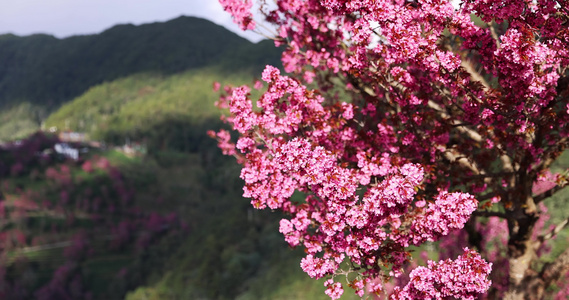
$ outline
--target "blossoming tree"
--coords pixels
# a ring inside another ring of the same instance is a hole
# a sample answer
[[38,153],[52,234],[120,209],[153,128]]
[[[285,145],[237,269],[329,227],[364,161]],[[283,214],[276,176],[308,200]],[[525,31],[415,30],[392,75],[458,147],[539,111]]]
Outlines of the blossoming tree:
[[[313,278],[328,277],[326,294],[337,300],[348,285],[360,296],[376,294],[398,299],[474,298],[498,287],[489,280],[492,264],[485,259],[484,235],[492,224],[507,224],[506,264],[497,273],[505,275],[503,289],[485,295],[510,299],[543,298],[547,288],[569,271],[569,249],[548,265],[536,264],[539,248],[563,228],[564,223],[546,232],[537,232],[544,200],[567,184],[565,174],[547,173],[552,163],[568,145],[569,127],[569,0],[464,0],[458,4],[443,0],[278,0],[270,4],[259,2],[265,21],[275,26],[275,45],[286,45],[282,58],[285,75],[277,68],[268,65],[254,88],[263,90],[261,98],[251,99],[249,86],[226,87],[217,105],[230,111],[225,119],[240,135],[234,143],[227,131],[214,132],[224,153],[235,156],[243,167],[241,177],[245,182],[244,196],[252,199],[253,207],[283,210],[289,217],[280,222],[280,231],[291,246],[305,247],[306,255],[299,264]],[[455,257],[419,266],[404,275],[402,271],[411,257],[409,248],[463,232],[471,244]],[[251,13],[251,0],[219,0],[243,30],[260,30]],[[407,277],[408,281],[387,291],[384,284],[391,279]],[[290,200],[296,190],[306,197],[301,201]]]

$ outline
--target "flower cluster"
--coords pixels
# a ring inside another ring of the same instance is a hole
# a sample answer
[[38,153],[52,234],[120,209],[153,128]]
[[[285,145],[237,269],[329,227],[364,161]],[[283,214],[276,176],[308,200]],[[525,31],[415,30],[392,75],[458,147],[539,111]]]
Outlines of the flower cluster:
[[242,30],[251,30],[255,29],[256,25],[254,21],[250,9],[251,11],[252,4],[251,0],[221,0],[219,1],[222,6],[224,10],[231,14],[233,18],[235,23],[239,25]]
[[430,203],[424,214],[418,216],[413,220],[413,224],[411,228],[413,239],[413,244],[418,245],[426,241],[435,241],[438,237],[448,235],[450,231],[457,229],[461,229],[469,218],[472,213],[477,209],[478,201],[472,195],[465,193],[454,193],[442,192],[437,197],[434,203]]
[[336,300],[334,299],[339,299],[343,293],[343,289],[341,284],[338,282],[334,282],[330,279],[331,280],[327,280],[324,284],[327,288],[325,292],[331,299]]
[[440,299],[449,298],[475,300],[480,293],[485,292],[490,286],[492,282],[486,278],[491,270],[492,264],[483,260],[475,251],[465,248],[463,254],[453,261],[449,259],[437,263],[429,260],[427,267],[418,267],[410,273],[410,282],[403,288],[396,287],[390,299]]

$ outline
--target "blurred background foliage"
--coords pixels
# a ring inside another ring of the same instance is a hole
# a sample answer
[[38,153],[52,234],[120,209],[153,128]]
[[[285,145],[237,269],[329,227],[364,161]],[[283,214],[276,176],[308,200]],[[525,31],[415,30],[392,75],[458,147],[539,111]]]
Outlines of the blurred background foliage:
[[[247,199],[243,199],[239,168],[232,157],[224,157],[206,131],[225,127],[214,104],[218,95],[212,91],[213,83],[236,85],[253,83],[266,64],[280,65],[280,52],[270,40],[254,44],[208,21],[190,17],[181,17],[167,22],[142,25],[118,25],[100,34],[59,39],[46,35],[18,36],[0,35],[0,299],[327,299],[322,281],[312,281],[299,267],[302,251],[289,249],[278,230],[279,214],[254,210]],[[70,143],[71,147],[84,149],[78,161],[54,153],[54,145],[60,141],[57,134],[63,132],[78,132],[87,134],[88,141]]]

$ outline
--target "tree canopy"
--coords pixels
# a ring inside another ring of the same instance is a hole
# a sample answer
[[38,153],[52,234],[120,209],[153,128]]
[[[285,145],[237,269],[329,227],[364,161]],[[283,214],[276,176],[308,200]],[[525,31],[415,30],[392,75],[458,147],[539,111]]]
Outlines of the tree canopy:
[[[568,291],[560,280],[569,269],[569,249],[561,253],[546,265],[540,259],[547,244],[565,227],[566,220],[545,230],[543,222],[547,216],[545,202],[567,184],[567,170],[549,170],[569,142],[569,2],[565,0],[522,1],[500,0],[478,1],[404,0],[277,0],[273,6],[259,0],[261,14],[275,29],[274,44],[287,46],[281,58],[287,75],[268,65],[261,76],[264,82],[253,87],[265,91],[258,99],[251,99],[249,86],[225,87],[218,105],[231,113],[224,118],[240,135],[235,142],[227,131],[213,133],[224,153],[236,156],[242,167],[241,178],[245,181],[244,196],[252,199],[253,207],[281,210],[289,216],[280,222],[280,231],[291,246],[305,247],[306,255],[300,267],[312,278],[328,277],[326,294],[337,300],[348,285],[360,296],[375,294],[397,299],[477,298],[540,299],[555,292],[561,299]],[[264,31],[253,18],[251,0],[219,0],[242,29]],[[416,266],[410,251],[440,240],[439,261],[428,261],[425,266]],[[304,202],[290,200],[295,190],[306,195]]]

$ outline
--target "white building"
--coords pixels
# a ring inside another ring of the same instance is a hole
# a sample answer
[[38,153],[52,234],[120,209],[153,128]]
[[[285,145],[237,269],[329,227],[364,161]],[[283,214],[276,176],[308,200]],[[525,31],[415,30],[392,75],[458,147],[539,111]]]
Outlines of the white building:
[[55,144],[54,148],[56,152],[72,159],[77,160],[79,159],[79,149],[74,148],[69,145],[70,144],[64,143],[59,143]]

